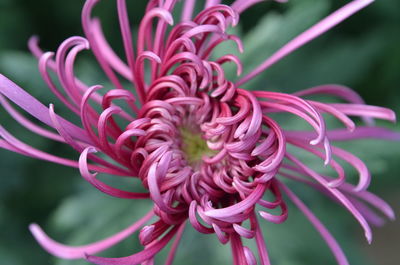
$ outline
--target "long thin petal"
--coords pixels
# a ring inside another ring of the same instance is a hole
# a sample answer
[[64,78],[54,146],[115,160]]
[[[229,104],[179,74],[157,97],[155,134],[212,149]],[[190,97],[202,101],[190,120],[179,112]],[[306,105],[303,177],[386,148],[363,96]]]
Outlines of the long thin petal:
[[[380,139],[394,141],[400,141],[400,133],[386,128],[380,127],[357,127],[354,131],[350,132],[346,129],[342,129],[328,130],[327,135],[330,141],[347,141],[361,139]],[[285,135],[288,137],[296,139],[305,140],[313,139],[317,136],[315,132],[305,131],[284,131]]]
[[31,232],[42,247],[50,253],[55,256],[66,259],[79,259],[84,258],[88,255],[94,254],[104,250],[116,244],[126,238],[132,234],[140,228],[155,215],[152,210],[142,218],[127,228],[117,233],[110,237],[94,243],[88,245],[76,246],[69,246],[61,244],[55,241],[48,237],[42,229],[36,224],[31,224],[29,228]]
[[256,216],[257,215],[253,214],[250,217],[250,221],[254,224],[255,228],[255,238],[258,251],[260,257],[260,261],[261,265],[270,265],[269,255],[268,252],[264,237],[263,236],[262,231]]
[[0,97],[0,103],[4,108],[16,121],[29,130],[37,134],[52,140],[57,141],[65,144],[65,140],[59,135],[55,133],[45,129],[39,126],[32,122],[21,114],[14,108],[11,105],[1,94]]
[[[49,114],[49,109],[17,85],[8,79],[4,76],[0,74],[0,93],[16,104],[20,107],[39,120],[44,123],[51,127],[55,127],[54,126]],[[86,143],[91,143],[84,130],[62,118],[58,117],[59,122],[60,122],[68,133],[73,137]]]
[[[372,193],[368,191],[355,191],[355,186],[351,184],[347,183],[343,183],[338,189],[350,195],[349,200],[353,201],[357,200],[369,204],[368,206],[372,206],[381,213],[391,220],[395,220],[395,214],[392,208],[384,200]],[[307,179],[283,172],[279,172],[279,175],[305,184],[315,189],[328,197],[336,202],[340,204],[340,202],[332,196],[332,194],[327,190],[330,189],[323,186],[318,183],[311,181]],[[283,168],[287,170],[293,170],[295,169],[288,165],[283,165]],[[294,172],[297,174],[302,174],[305,172],[298,172],[296,169]],[[334,179],[324,176],[327,180],[331,181]]]
[[176,237],[171,247],[171,249],[169,253],[166,262],[165,261],[164,265],[170,265],[172,264],[175,257],[176,252],[178,248],[180,242],[182,238],[183,233],[185,229],[185,224],[187,223],[183,223],[179,229],[177,233]]
[[322,185],[327,188],[328,191],[350,212],[359,223],[363,229],[368,243],[372,243],[372,232],[370,227],[364,217],[360,212],[348,199],[343,193],[339,190],[335,188],[329,188],[329,184],[324,178],[314,171],[306,166],[299,160],[291,154],[287,154],[286,157],[294,163],[298,167],[307,174],[317,181]]
[[184,7],[182,12],[181,21],[190,21],[192,17],[193,12],[196,0],[185,0],[185,2]]
[[277,62],[292,52],[329,30],[349,17],[355,13],[373,2],[375,0],[355,0],[344,6],[319,22],[295,38],[285,45],[260,65],[248,74],[238,81],[236,83],[237,86],[240,86],[252,79]]
[[284,184],[280,181],[280,185],[282,189],[296,206],[300,209],[307,218],[318,231],[330,248],[336,259],[339,265],[349,265],[349,264],[345,255],[337,242],[324,225],[320,221],[302,201]]
[[87,256],[86,259],[90,262],[99,265],[136,265],[141,263],[151,258],[165,247],[172,238],[177,232],[180,226],[176,226],[170,230],[162,239],[160,239],[150,246],[142,251],[141,251],[130,256],[119,258],[106,258],[94,256]]

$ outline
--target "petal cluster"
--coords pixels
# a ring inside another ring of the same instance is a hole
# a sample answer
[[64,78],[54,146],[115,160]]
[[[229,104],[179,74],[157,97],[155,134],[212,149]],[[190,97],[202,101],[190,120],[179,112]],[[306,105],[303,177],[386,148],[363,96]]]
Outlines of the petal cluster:
[[[341,265],[348,264],[342,250],[327,229],[282,179],[290,179],[314,188],[348,210],[361,225],[369,242],[373,239],[369,224],[381,225],[384,220],[369,207],[374,208],[390,219],[395,218],[392,210],[384,201],[367,191],[371,178],[367,166],[356,156],[334,145],[335,141],[369,138],[400,140],[400,134],[374,126],[374,118],[395,122],[395,114],[389,109],[367,105],[352,89],[338,85],[322,85],[291,94],[267,91],[248,91],[240,87],[293,51],[323,33],[372,2],[368,0],[356,0],[349,3],[291,41],[253,70],[236,81],[226,78],[224,63],[234,63],[237,68],[237,75],[241,76],[243,65],[237,56],[230,53],[217,58],[212,53],[222,42],[234,42],[239,52],[246,52],[239,37],[227,34],[227,29],[236,25],[242,12],[259,1],[236,0],[231,6],[223,5],[217,0],[207,0],[202,11],[194,15],[195,0],[184,0],[180,21],[174,21],[172,13],[177,4],[177,0],[149,1],[137,32],[137,42],[133,42],[125,0],[116,0],[125,55],[123,60],[114,52],[103,33],[100,20],[91,16],[98,0],[87,0],[81,13],[85,37],[74,36],[64,41],[56,52],[44,52],[39,48],[37,38],[32,38],[29,44],[32,53],[38,58],[40,73],[52,92],[69,110],[80,118],[81,126],[76,125],[57,115],[53,104],[47,108],[4,76],[0,76],[0,102],[9,114],[29,130],[44,137],[67,144],[81,154],[78,161],[60,157],[38,150],[17,139],[4,128],[0,127],[0,147],[32,157],[78,168],[83,178],[100,191],[114,197],[125,199],[150,199],[155,205],[147,215],[124,230],[102,241],[85,246],[69,247],[53,241],[34,223],[30,229],[40,244],[53,255],[68,259],[84,258],[95,264],[153,264],[155,255],[174,239],[166,264],[171,264],[186,224],[201,233],[214,234],[222,244],[231,243],[233,264],[238,265],[270,264],[266,247],[259,222],[259,217],[273,223],[283,223],[288,217],[287,200],[292,201],[304,214],[320,233]],[[112,85],[111,89],[97,84],[90,86],[78,79],[74,72],[74,65],[77,55],[86,50],[90,50]],[[117,258],[104,258],[93,255],[137,232],[144,250],[127,257]],[[148,192],[133,192],[112,187],[97,178],[97,173],[138,179]],[[302,162],[301,157],[287,150],[288,145],[303,150],[320,159],[335,172],[336,176],[324,176]],[[194,162],[185,150],[186,141],[182,131],[199,136],[210,151]],[[273,118],[276,113],[291,114],[308,123],[312,131],[287,131]],[[355,186],[346,182],[346,174],[339,160],[348,163],[359,173],[359,181]],[[37,125],[17,111],[9,101],[11,101],[54,130],[48,130]],[[332,115],[343,124],[343,128],[333,130],[325,123],[324,114]],[[336,97],[345,103],[326,103],[308,99],[314,95]],[[258,256],[256,252],[243,244],[242,238],[255,239]],[[366,126],[357,126],[350,116],[360,117]],[[56,75],[59,83],[52,79],[51,72]]]

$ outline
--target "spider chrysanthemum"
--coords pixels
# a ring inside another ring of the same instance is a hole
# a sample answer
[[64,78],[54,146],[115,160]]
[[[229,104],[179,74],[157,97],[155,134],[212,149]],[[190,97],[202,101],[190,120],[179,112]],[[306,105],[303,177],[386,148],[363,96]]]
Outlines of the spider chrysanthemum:
[[[287,200],[292,201],[305,215],[320,233],[341,265],[349,264],[334,238],[307,206],[281,179],[285,178],[311,186],[347,209],[361,225],[369,242],[372,238],[369,223],[376,224],[381,222],[381,218],[366,206],[371,206],[389,218],[394,219],[393,211],[384,201],[367,191],[371,177],[365,164],[354,155],[332,144],[336,141],[366,138],[400,140],[399,134],[374,125],[373,119],[395,120],[395,115],[390,109],[366,105],[357,93],[346,87],[338,85],[322,85],[291,94],[267,91],[248,91],[240,87],[285,56],[328,30],[372,2],[372,0],[356,0],[347,4],[289,42],[248,74],[241,77],[243,65],[237,56],[230,53],[215,59],[213,52],[223,42],[234,42],[239,52],[246,52],[239,37],[227,34],[227,28],[237,25],[241,13],[262,0],[237,0],[230,6],[220,4],[220,0],[207,0],[203,10],[195,14],[195,0],[150,0],[137,32],[137,42],[133,41],[125,0],[116,0],[125,55],[123,60],[114,52],[104,35],[99,19],[92,17],[91,13],[98,0],[87,0],[82,13],[84,37],[75,36],[64,41],[56,52],[42,52],[35,37],[29,43],[32,52],[39,60],[39,71],[51,90],[81,121],[80,127],[57,115],[54,106],[46,107],[4,76],[0,76],[0,102],[15,119],[28,129],[44,137],[67,144],[80,153],[79,162],[40,151],[22,142],[0,126],[0,147],[28,156],[78,168],[83,178],[99,190],[109,195],[123,199],[152,200],[154,207],[147,215],[124,230],[102,241],[85,246],[73,247],[63,245],[51,240],[35,223],[29,228],[38,241],[50,254],[67,259],[84,258],[93,263],[114,265],[153,264],[155,255],[174,239],[166,264],[171,264],[185,227],[190,226],[200,233],[215,235],[221,243],[231,245],[233,264],[240,265],[270,264],[266,247],[259,223],[260,218],[272,223],[283,223],[288,215]],[[113,87],[85,84],[74,75],[75,57],[84,50],[91,50]],[[99,257],[95,254],[116,244],[137,231],[144,249],[128,257],[116,258]],[[140,180],[147,192],[133,192],[112,187],[97,178],[98,173],[135,178]],[[287,150],[288,145],[301,149],[321,159],[336,172],[336,176],[323,176],[304,163],[301,157]],[[314,129],[310,131],[286,131],[273,117],[272,113],[289,113],[305,121]],[[344,170],[338,160],[346,162],[359,172],[359,182],[355,186],[347,182]],[[19,113],[8,101],[14,103],[56,131],[50,131],[38,126]],[[338,97],[343,103],[324,103],[306,98],[312,95],[326,95]],[[227,79],[224,69],[226,63],[236,63],[238,80]],[[329,114],[340,121],[344,128],[330,129],[322,114]],[[174,20],[172,13],[176,5],[182,5],[182,17]],[[242,238],[255,240],[256,249],[251,249],[243,244]],[[349,116],[359,116],[367,126],[356,126]],[[276,197],[269,202],[264,196],[268,192]],[[59,86],[52,78],[50,71],[58,76]]]

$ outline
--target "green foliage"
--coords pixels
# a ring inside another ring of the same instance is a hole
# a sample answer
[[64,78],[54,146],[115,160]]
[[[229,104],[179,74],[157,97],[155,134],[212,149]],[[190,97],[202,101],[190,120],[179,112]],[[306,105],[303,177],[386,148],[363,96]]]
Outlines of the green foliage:
[[[51,218],[50,226],[55,233],[61,234],[60,241],[72,245],[80,245],[94,242],[110,236],[122,230],[143,216],[151,209],[151,205],[149,201],[136,201],[115,199],[100,193],[85,182],[81,189],[78,193],[67,198],[61,203]],[[134,250],[138,250],[140,247],[137,236],[129,238],[118,245],[103,253],[107,256],[126,256],[132,254]],[[56,259],[54,263],[58,265],[77,264],[88,264],[83,261],[69,261]]]
[[[326,15],[329,1],[293,1],[291,8],[284,14],[280,14],[272,11],[265,16],[252,28],[250,32],[245,35],[243,42],[245,51],[241,59],[245,68],[245,74],[249,72],[261,63],[275,52],[281,47],[303,31],[311,26]],[[246,88],[268,89],[272,87],[270,78],[262,78],[267,75],[263,74],[261,78],[257,78],[246,86]],[[288,76],[293,72],[286,68],[284,72],[280,71],[279,74],[289,80]],[[305,62],[303,61],[298,64],[290,67],[302,65]]]

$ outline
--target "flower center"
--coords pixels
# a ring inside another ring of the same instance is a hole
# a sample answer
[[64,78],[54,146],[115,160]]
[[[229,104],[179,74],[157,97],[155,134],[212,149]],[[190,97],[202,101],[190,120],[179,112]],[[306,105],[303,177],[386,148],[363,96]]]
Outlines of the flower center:
[[215,154],[216,152],[210,149],[207,145],[207,142],[203,138],[200,132],[199,132],[186,126],[180,128],[181,142],[181,148],[184,153],[186,160],[190,166],[197,169],[201,162],[204,155],[210,156]]

